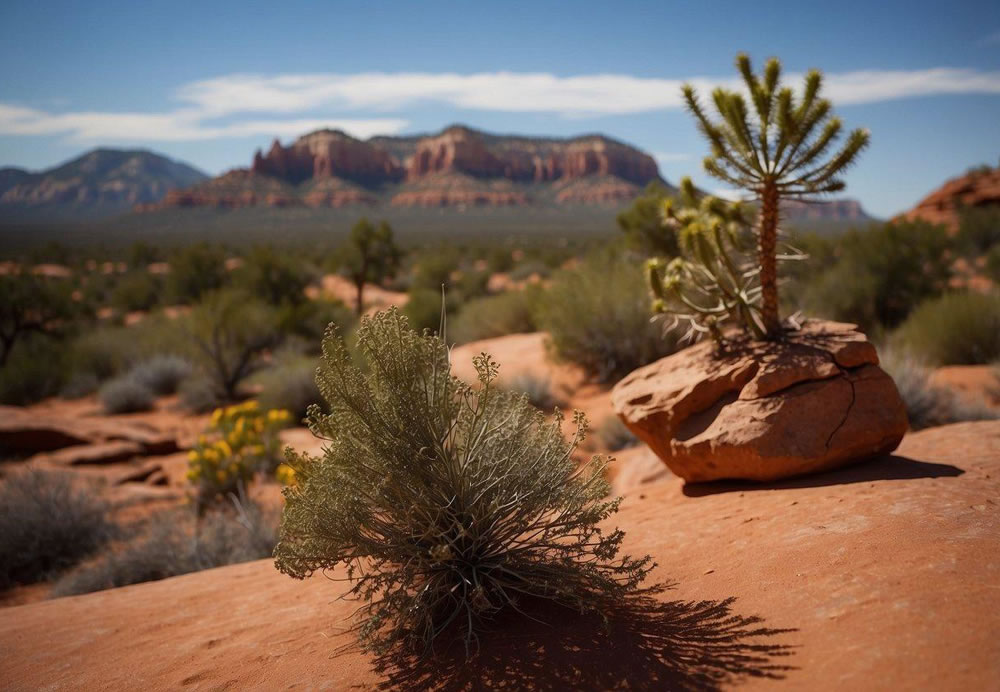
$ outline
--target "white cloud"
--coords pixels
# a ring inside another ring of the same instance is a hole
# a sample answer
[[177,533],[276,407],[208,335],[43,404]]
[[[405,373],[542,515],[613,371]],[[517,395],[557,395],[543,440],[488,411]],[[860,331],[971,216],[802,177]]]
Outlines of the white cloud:
[[710,194],[713,196],[731,201],[741,201],[745,200],[747,196],[745,192],[737,189],[719,188],[710,190]]
[[[681,108],[680,85],[686,80],[704,93],[718,85],[737,87],[735,80],[698,77],[687,80],[647,78],[610,74],[562,77],[546,73],[489,72],[464,75],[453,73],[374,73],[343,74],[229,75],[182,85],[173,96],[184,107],[164,113],[94,112],[52,113],[0,103],[0,135],[42,135],[63,134],[75,140],[199,140],[254,135],[291,136],[320,127],[336,127],[360,137],[399,132],[407,126],[407,120],[386,117],[344,118],[342,113],[395,113],[420,104],[431,103],[460,109],[505,112],[553,113],[566,117],[611,116]],[[920,70],[872,70],[827,74],[825,94],[840,106],[934,95],[968,93],[1000,94],[1000,71],[948,68]],[[295,115],[299,118],[247,119],[251,114]],[[789,74],[786,83],[800,84],[801,75]],[[327,119],[314,114],[323,111],[341,114]]]

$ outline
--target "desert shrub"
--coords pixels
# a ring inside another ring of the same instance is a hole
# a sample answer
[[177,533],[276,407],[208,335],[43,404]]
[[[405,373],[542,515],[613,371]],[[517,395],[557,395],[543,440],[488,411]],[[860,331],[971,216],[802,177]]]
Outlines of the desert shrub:
[[156,513],[146,530],[118,551],[108,553],[99,560],[67,574],[55,584],[52,596],[57,597],[80,594],[162,579],[212,568],[269,557],[276,542],[276,517],[243,498],[236,505],[236,511],[212,511],[199,518],[189,511],[178,510]]
[[110,380],[102,385],[98,393],[98,397],[106,413],[113,414],[120,414],[147,411],[152,409],[156,395],[148,386],[131,376],[127,375]]
[[637,587],[651,568],[651,558],[617,557],[624,534],[619,529],[604,534],[597,525],[617,510],[619,501],[605,499],[609,489],[601,474],[606,460],[597,456],[582,468],[570,457],[587,430],[583,414],[576,414],[577,431],[568,442],[561,432],[561,415],[549,420],[521,397],[494,387],[498,366],[485,355],[476,359],[480,387],[468,387],[450,374],[449,351],[442,339],[417,334],[394,309],[363,320],[358,335],[360,352],[371,367],[363,372],[334,332],[325,340],[318,382],[332,413],[310,412],[310,428],[328,442],[322,457],[312,458],[288,452],[286,463],[295,471],[296,483],[284,490],[286,501],[275,558],[278,569],[298,579],[344,563],[353,582],[349,594],[364,601],[358,631],[364,647],[381,652],[398,643],[427,647],[454,622],[469,646],[484,619],[524,597],[548,598],[585,611],[600,610]]
[[881,349],[880,354],[880,365],[894,380],[901,397],[906,407],[910,428],[914,430],[966,421],[987,420],[1000,418],[1000,414],[983,405],[974,405],[961,400],[954,392],[931,383],[929,370],[912,357],[892,349]]
[[1000,285],[1000,243],[989,251],[986,256],[985,266],[986,274],[995,284]]
[[278,316],[272,307],[239,291],[223,291],[211,295],[191,313],[183,328],[192,345],[195,362],[215,387],[219,396],[231,401],[239,398],[239,389],[244,380],[261,367],[261,356],[264,351],[278,344],[281,336],[277,330]]
[[454,271],[458,269],[460,259],[457,252],[442,248],[425,254],[418,259],[415,267],[411,290],[426,290],[433,291],[440,295],[442,285],[447,290],[453,289],[451,276]]
[[16,344],[30,335],[62,338],[73,327],[77,308],[71,297],[72,288],[69,282],[63,279],[50,279],[23,272],[0,274],[0,367],[5,365]]
[[630,206],[618,214],[617,219],[618,228],[625,234],[626,240],[630,247],[645,255],[669,258],[678,254],[676,235],[673,231],[663,225],[661,215],[662,204],[672,197],[671,190],[660,182],[654,181],[649,183],[641,195],[635,198]]
[[450,342],[464,343],[516,333],[522,333],[538,331],[534,313],[542,291],[538,286],[529,286],[523,291],[512,290],[497,295],[478,298],[465,303],[453,320],[449,322],[447,337]]
[[526,396],[529,403],[536,408],[544,411],[548,411],[565,405],[564,400],[555,393],[549,376],[541,376],[530,373],[521,373],[500,384],[503,388],[513,393]]
[[187,246],[173,253],[168,259],[170,271],[167,277],[167,292],[170,299],[179,303],[196,303],[208,294],[222,288],[228,280],[225,253],[222,248],[203,243]]
[[[422,288],[417,288],[410,291],[408,300],[402,311],[413,327],[420,331],[427,329],[437,333],[441,325],[442,297],[440,289],[435,290]],[[450,313],[454,311],[454,303],[449,298],[444,303],[446,311]]]
[[197,489],[197,499],[200,505],[205,505],[221,497],[236,493],[241,485],[247,483],[257,471],[272,473],[280,462],[280,440],[278,432],[290,422],[292,416],[288,411],[276,409],[262,410],[254,399],[241,404],[214,410],[207,432],[199,437],[195,446],[189,453],[189,468],[187,477]]
[[127,373],[132,367],[146,359],[161,355],[180,355],[185,353],[190,347],[176,321],[172,320],[161,314],[155,314],[146,317],[139,325],[129,327],[119,326],[103,326],[88,330],[69,343],[68,354],[73,372],[91,372],[101,381]]
[[282,334],[301,338],[307,341],[313,350],[317,349],[328,325],[334,323],[346,330],[353,326],[357,319],[355,313],[342,302],[338,300],[317,300],[293,304],[286,304],[280,307],[277,312],[278,329]]
[[214,409],[223,403],[220,395],[213,384],[209,381],[200,377],[193,377],[183,381],[178,389],[179,401],[181,408],[192,413],[205,413]]
[[551,285],[540,299],[537,315],[538,326],[549,333],[551,347],[555,356],[580,365],[588,375],[604,382],[616,380],[636,368],[677,350],[678,333],[650,320],[649,297],[644,277],[633,264],[611,253],[602,252],[589,256],[578,268],[562,270],[556,274]]
[[612,451],[616,451],[637,445],[640,441],[617,416],[611,415],[603,419],[595,432],[595,436],[603,448]]
[[324,402],[315,381],[317,362],[315,358],[305,357],[284,357],[271,368],[260,373],[256,380],[262,388],[258,400],[264,409],[279,409],[289,411],[294,421],[301,421],[306,415],[309,406],[314,405],[323,406]]
[[244,259],[244,263],[235,273],[234,281],[251,295],[274,306],[297,305],[306,302],[305,289],[309,282],[309,277],[302,269],[301,264],[289,256],[281,254],[270,247],[254,246]]
[[24,406],[58,394],[68,381],[72,372],[72,366],[67,360],[65,349],[60,344],[40,335],[28,335],[12,351],[5,365],[0,368],[0,404]]
[[68,379],[59,391],[59,397],[70,400],[83,398],[97,391],[100,386],[100,382],[95,374],[88,372],[75,372],[70,374]]
[[959,229],[954,239],[957,246],[960,250],[973,256],[979,256],[988,252],[994,247],[1000,245],[1000,210],[993,206],[985,206],[962,209],[959,216]]
[[160,395],[172,394],[177,391],[182,381],[192,373],[192,367],[189,361],[179,356],[166,354],[160,354],[152,357],[138,363],[129,371],[128,377],[133,380],[145,386],[155,394]]
[[148,311],[160,303],[163,293],[163,279],[144,270],[130,272],[120,278],[111,292],[110,301],[113,306],[127,312],[132,311]]
[[939,295],[946,289],[950,274],[949,239],[943,227],[918,222],[914,223],[891,223],[848,232],[835,244],[836,262],[803,287],[800,306],[816,316],[857,323],[865,330],[871,330],[880,325],[891,328],[899,325],[920,302]]
[[486,258],[487,268],[492,273],[500,273],[509,271],[514,265],[514,261],[513,254],[510,248],[497,247],[490,250]]
[[987,364],[1000,358],[1000,293],[987,294],[971,293],[952,293],[924,303],[918,306],[894,335],[894,342],[926,362],[935,365],[966,364]]
[[114,535],[113,526],[108,519],[106,506],[91,491],[74,487],[69,474],[30,469],[7,475],[0,483],[0,590],[19,584],[26,584],[45,580],[97,551]]

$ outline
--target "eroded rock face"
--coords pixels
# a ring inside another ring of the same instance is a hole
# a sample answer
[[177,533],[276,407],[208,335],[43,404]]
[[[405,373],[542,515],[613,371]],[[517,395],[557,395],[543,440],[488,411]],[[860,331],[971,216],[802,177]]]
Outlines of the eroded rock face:
[[611,394],[615,413],[679,476],[690,482],[728,479],[772,480],[832,468],[895,450],[907,429],[906,409],[891,378],[879,368],[875,347],[852,325],[811,320],[784,342],[735,345],[727,353],[717,354],[714,343],[703,342],[637,370],[618,383]]
[[993,169],[972,171],[963,176],[950,180],[918,203],[916,207],[902,215],[903,219],[910,221],[922,220],[934,224],[946,225],[950,232],[957,232],[959,224],[959,212],[964,207],[980,207],[1000,205],[1000,168]]

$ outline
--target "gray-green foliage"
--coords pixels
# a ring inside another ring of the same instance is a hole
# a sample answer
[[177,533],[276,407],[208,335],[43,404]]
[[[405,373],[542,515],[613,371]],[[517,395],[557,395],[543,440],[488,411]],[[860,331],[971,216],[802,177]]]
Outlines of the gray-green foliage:
[[607,459],[596,457],[582,467],[571,458],[587,427],[582,414],[576,416],[577,431],[568,442],[561,433],[561,415],[549,420],[522,397],[495,387],[498,367],[486,354],[475,359],[480,387],[472,388],[451,375],[448,348],[441,339],[416,333],[395,309],[363,319],[358,335],[358,350],[367,367],[357,366],[334,329],[326,337],[317,382],[332,411],[327,416],[312,408],[309,423],[314,434],[328,441],[319,459],[288,452],[287,463],[295,469],[297,484],[285,490],[286,503],[275,557],[278,569],[298,579],[342,564],[352,584],[348,594],[363,601],[357,630],[365,648],[382,652],[399,643],[425,648],[453,625],[471,645],[484,619],[528,596],[552,599],[582,610],[604,609],[613,599],[634,590],[652,567],[650,558],[618,557],[623,535],[619,529],[605,533],[597,525],[617,511],[619,501],[604,499],[609,489],[601,474]]
[[538,286],[530,285],[521,290],[511,290],[495,295],[482,297],[471,300],[463,305],[456,316],[448,321],[447,336],[449,341],[458,344],[517,333],[533,332],[537,330],[534,313],[543,290]]
[[154,392],[142,382],[132,376],[126,375],[108,381],[99,389],[98,396],[105,411],[110,414],[119,414],[146,411],[152,409],[155,398]]
[[26,584],[44,580],[84,559],[105,545],[116,533],[108,517],[108,507],[92,491],[74,485],[69,474],[30,469],[7,475],[0,483],[0,590],[19,584]]
[[590,376],[601,382],[613,382],[632,370],[674,352],[680,335],[677,330],[665,330],[663,324],[651,322],[648,290],[645,279],[635,266],[637,262],[610,252],[599,252],[590,256],[576,268],[562,270],[556,274],[551,285],[541,297],[536,315],[538,326],[548,332],[552,351],[557,358],[577,364]]
[[1000,359],[1000,293],[984,294],[969,292],[947,294],[935,299],[926,301],[916,308],[893,336],[894,342],[913,353],[924,361],[936,365],[964,365],[987,364]]

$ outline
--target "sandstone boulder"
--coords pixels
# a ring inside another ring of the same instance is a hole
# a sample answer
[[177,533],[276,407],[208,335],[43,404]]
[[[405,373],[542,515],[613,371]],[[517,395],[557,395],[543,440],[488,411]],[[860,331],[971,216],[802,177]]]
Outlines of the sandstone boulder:
[[895,450],[908,427],[905,407],[891,378],[879,368],[875,347],[852,325],[811,320],[782,342],[750,342],[733,345],[721,354],[712,342],[703,342],[634,371],[617,384],[611,395],[615,412],[677,475],[688,481],[727,479],[773,480],[832,468]]

